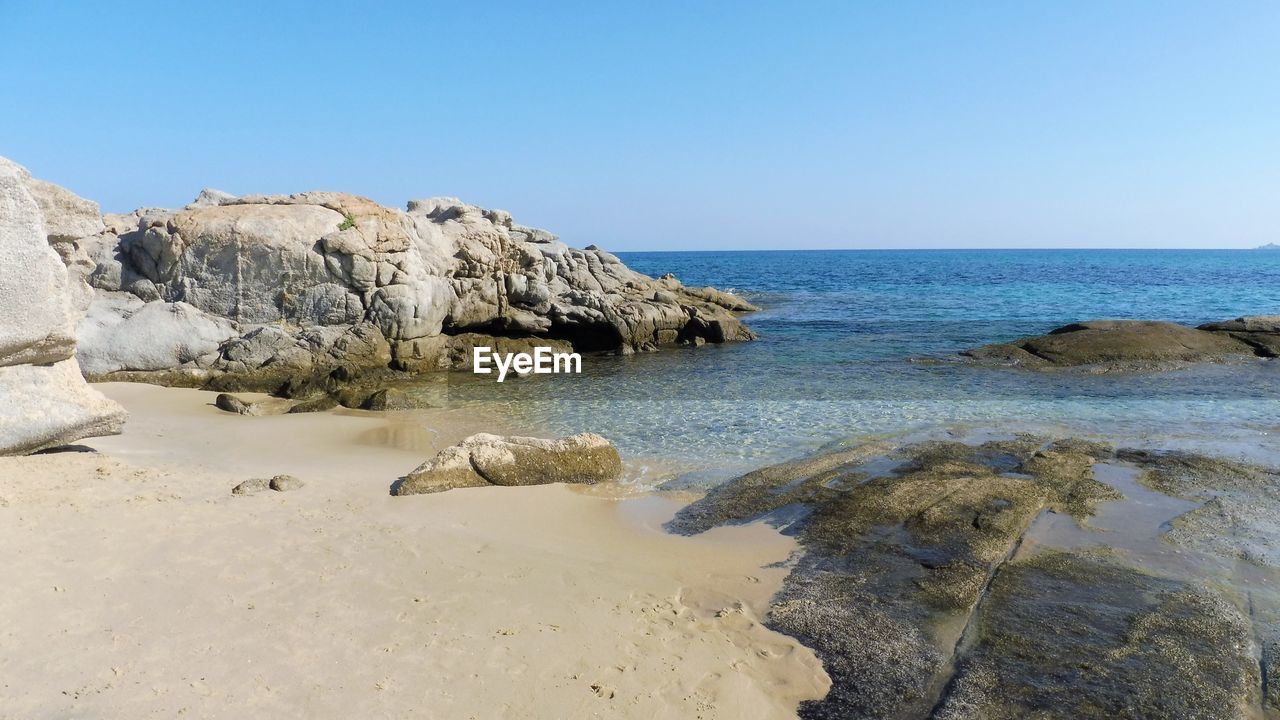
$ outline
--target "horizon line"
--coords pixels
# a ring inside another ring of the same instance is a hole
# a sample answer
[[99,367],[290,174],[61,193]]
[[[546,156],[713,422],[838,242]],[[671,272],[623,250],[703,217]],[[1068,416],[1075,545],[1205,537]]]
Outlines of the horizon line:
[[670,249],[648,250],[611,250],[602,246],[598,243],[593,243],[598,247],[613,254],[622,253],[732,253],[765,252],[787,253],[800,252],[927,252],[931,251],[954,252],[989,251],[1044,251],[1061,252],[1086,251],[1113,251],[1122,252],[1145,251],[1155,252],[1172,251],[1212,252],[1225,251],[1245,252],[1266,251],[1270,249],[1280,250],[1280,246],[1273,247],[1265,246],[1223,248],[1219,247],[1027,247],[899,247],[805,248],[747,248],[725,249],[698,249],[678,250]]

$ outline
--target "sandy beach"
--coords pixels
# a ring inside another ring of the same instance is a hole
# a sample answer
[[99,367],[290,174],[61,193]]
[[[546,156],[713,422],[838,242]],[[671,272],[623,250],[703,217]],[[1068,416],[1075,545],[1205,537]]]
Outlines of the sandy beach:
[[[243,418],[214,409],[211,392],[108,383],[98,387],[131,413],[123,435],[83,441],[84,450],[0,459],[0,544],[6,554],[0,596],[0,717],[15,719],[64,717],[553,718],[787,718],[801,700],[822,697],[830,682],[811,651],[759,624],[761,614],[784,578],[795,543],[762,523],[722,528],[689,539],[659,529],[682,502],[609,487],[476,488],[413,497],[390,497],[390,484],[447,444],[501,422],[456,410],[376,414],[350,411]],[[244,479],[292,473],[307,484],[293,492],[234,496],[229,490]]]

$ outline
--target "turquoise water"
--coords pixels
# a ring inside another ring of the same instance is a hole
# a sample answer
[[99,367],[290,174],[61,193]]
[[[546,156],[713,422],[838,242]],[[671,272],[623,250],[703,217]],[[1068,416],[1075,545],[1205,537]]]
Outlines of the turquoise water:
[[858,251],[618,253],[628,265],[651,276],[672,272],[686,284],[730,288],[765,309],[745,319],[761,336],[758,342],[621,357],[586,357],[582,376],[541,376],[502,385],[465,376],[451,381],[450,401],[498,403],[514,424],[558,432],[595,431],[614,439],[626,454],[633,479],[653,483],[676,477],[692,483],[708,484],[769,462],[804,454],[832,441],[904,432],[933,433],[976,427],[1102,435],[1143,444],[1213,446],[1234,454],[1275,453],[1280,420],[1280,363],[1261,361],[1229,366],[1209,365],[1162,374],[1096,376],[967,367],[947,360],[960,349],[1046,331],[1074,320],[1098,318],[1151,318],[1195,324],[1247,314],[1280,314],[1280,252],[1240,251]]

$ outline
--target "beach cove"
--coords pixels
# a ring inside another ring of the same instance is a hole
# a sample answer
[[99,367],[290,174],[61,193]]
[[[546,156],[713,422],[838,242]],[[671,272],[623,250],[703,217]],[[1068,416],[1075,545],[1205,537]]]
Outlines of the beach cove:
[[[1062,251],[612,254],[594,245],[578,250],[499,211],[439,197],[389,207],[343,192],[235,196],[206,189],[187,207],[102,215],[95,204],[0,159],[0,241],[15,259],[0,281],[10,305],[0,325],[0,506],[2,542],[14,551],[0,605],[5,644],[2,712],[28,716],[588,717],[1017,718],[1270,718],[1280,711],[1280,472],[1275,439],[1280,317],[1269,315],[1280,267],[1269,253]],[[485,347],[506,358],[580,357],[582,373],[484,377]]]
[[[85,441],[82,450],[0,460],[0,544],[9,549],[0,596],[3,645],[24,651],[0,657],[0,718],[67,715],[142,718],[246,716],[508,718],[575,717],[683,718],[792,717],[799,700],[820,698],[829,684],[812,651],[760,624],[796,543],[763,524],[729,528],[696,539],[670,535],[660,528],[684,502],[618,487],[582,490],[564,486],[465,489],[427,496],[392,498],[388,489],[399,476],[477,427],[495,431],[495,418],[463,411],[413,411],[412,420],[362,412],[240,417],[213,408],[214,392],[111,383],[100,388],[130,412],[129,428],[117,437]],[[249,477],[290,473],[306,483],[295,491],[234,497],[231,488]]]

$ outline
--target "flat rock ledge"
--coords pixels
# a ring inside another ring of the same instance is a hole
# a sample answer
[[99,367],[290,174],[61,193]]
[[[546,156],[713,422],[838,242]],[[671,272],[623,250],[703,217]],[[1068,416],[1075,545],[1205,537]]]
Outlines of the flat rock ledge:
[[996,366],[1011,366],[1033,369],[1080,368],[1095,372],[1167,370],[1203,362],[1227,362],[1259,357],[1268,358],[1280,356],[1280,316],[1251,316],[1223,322],[1208,323],[1195,328],[1171,322],[1132,320],[1092,320],[1059,327],[1044,335],[1024,338],[1008,343],[993,344],[962,352],[961,357],[976,364]]
[[460,443],[444,450],[397,482],[392,489],[392,495],[407,495],[438,492],[455,488],[495,486],[519,486],[558,483],[590,484],[619,479],[622,472],[621,456],[611,442],[596,434],[584,433],[554,440],[527,437],[503,436],[482,433],[468,437]]
[[[1020,436],[977,444],[932,442],[901,446],[876,442],[754,471],[720,486],[676,515],[667,528],[684,534],[762,518],[798,538],[803,550],[768,612],[768,625],[814,648],[834,683],[826,699],[801,704],[800,716],[809,719],[931,718],[936,720],[1039,718],[1240,719],[1271,716],[1280,710],[1276,663],[1280,644],[1280,597],[1275,589],[1275,518],[1280,509],[1274,470],[1187,453],[1118,450],[1094,441]],[[1164,492],[1183,515],[1169,524],[1118,505],[1107,514],[1125,529],[1090,530],[1090,523],[1104,505],[1129,502],[1127,494]],[[1168,555],[1150,544],[1177,544],[1182,565],[1157,562]],[[1070,516],[1071,533],[1063,537],[1054,516]]]

